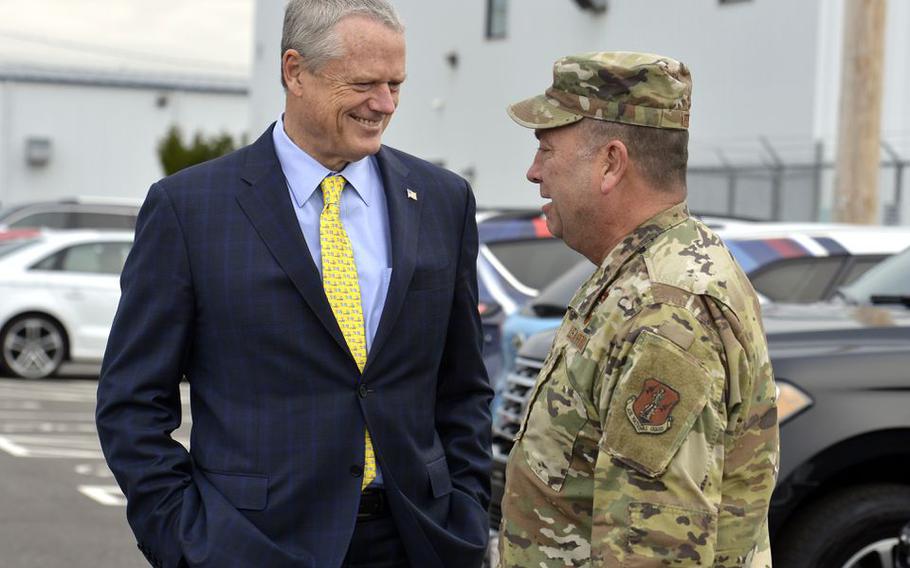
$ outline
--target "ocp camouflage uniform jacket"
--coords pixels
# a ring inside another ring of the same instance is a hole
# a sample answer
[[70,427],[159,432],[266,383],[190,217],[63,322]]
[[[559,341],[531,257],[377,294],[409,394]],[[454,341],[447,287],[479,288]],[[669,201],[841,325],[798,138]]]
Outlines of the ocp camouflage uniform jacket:
[[768,504],[775,482],[779,453],[774,383],[757,298],[749,282],[718,237],[702,223],[690,217],[683,202],[646,221],[616,246],[573,298],[528,403],[528,408],[510,457],[502,506],[501,567],[512,568],[579,566],[636,567],[667,566],[762,567],[771,565],[767,525]]

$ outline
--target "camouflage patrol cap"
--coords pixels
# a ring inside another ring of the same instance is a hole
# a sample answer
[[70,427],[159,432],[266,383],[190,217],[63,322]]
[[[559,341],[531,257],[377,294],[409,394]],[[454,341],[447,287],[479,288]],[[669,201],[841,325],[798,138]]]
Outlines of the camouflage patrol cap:
[[510,105],[507,110],[511,118],[524,127],[538,129],[556,128],[579,121],[585,117],[642,126],[669,129],[688,129],[691,91],[691,76],[685,64],[664,56],[631,52],[593,52],[564,57],[556,61],[553,70],[553,83],[544,94]]

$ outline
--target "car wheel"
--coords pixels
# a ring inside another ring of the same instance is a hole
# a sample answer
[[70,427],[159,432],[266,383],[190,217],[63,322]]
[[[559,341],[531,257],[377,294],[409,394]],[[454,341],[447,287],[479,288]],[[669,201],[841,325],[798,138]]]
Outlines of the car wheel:
[[41,379],[55,374],[63,362],[66,350],[66,341],[64,333],[60,325],[46,316],[36,315],[27,315],[12,320],[0,334],[0,362],[4,370],[17,377],[28,379]]
[[893,568],[892,549],[897,542],[900,529],[910,518],[910,487],[896,484],[878,484],[851,488],[828,496],[796,515],[782,530],[782,535],[772,546],[774,568]]

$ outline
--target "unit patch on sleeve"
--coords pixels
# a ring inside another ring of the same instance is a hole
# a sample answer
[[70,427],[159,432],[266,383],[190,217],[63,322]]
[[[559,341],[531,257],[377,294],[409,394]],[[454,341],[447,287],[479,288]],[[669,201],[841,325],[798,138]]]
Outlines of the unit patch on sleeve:
[[672,425],[672,411],[680,399],[680,395],[677,391],[665,384],[655,379],[646,379],[643,384],[642,389],[638,396],[629,398],[626,405],[626,413],[636,432],[640,434],[660,434],[666,432]]

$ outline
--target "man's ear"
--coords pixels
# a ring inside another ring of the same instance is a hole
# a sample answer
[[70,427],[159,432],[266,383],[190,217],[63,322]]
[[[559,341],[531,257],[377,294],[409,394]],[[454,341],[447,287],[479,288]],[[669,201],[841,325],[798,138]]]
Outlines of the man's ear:
[[293,49],[288,49],[282,56],[281,67],[284,80],[288,93],[292,94],[297,97],[301,96],[303,92],[302,79],[301,75],[306,72],[299,52]]
[[601,193],[607,194],[617,187],[621,182],[625,176],[629,166],[629,161],[628,150],[624,143],[618,140],[612,140],[602,147],[598,153],[598,156],[601,162]]

